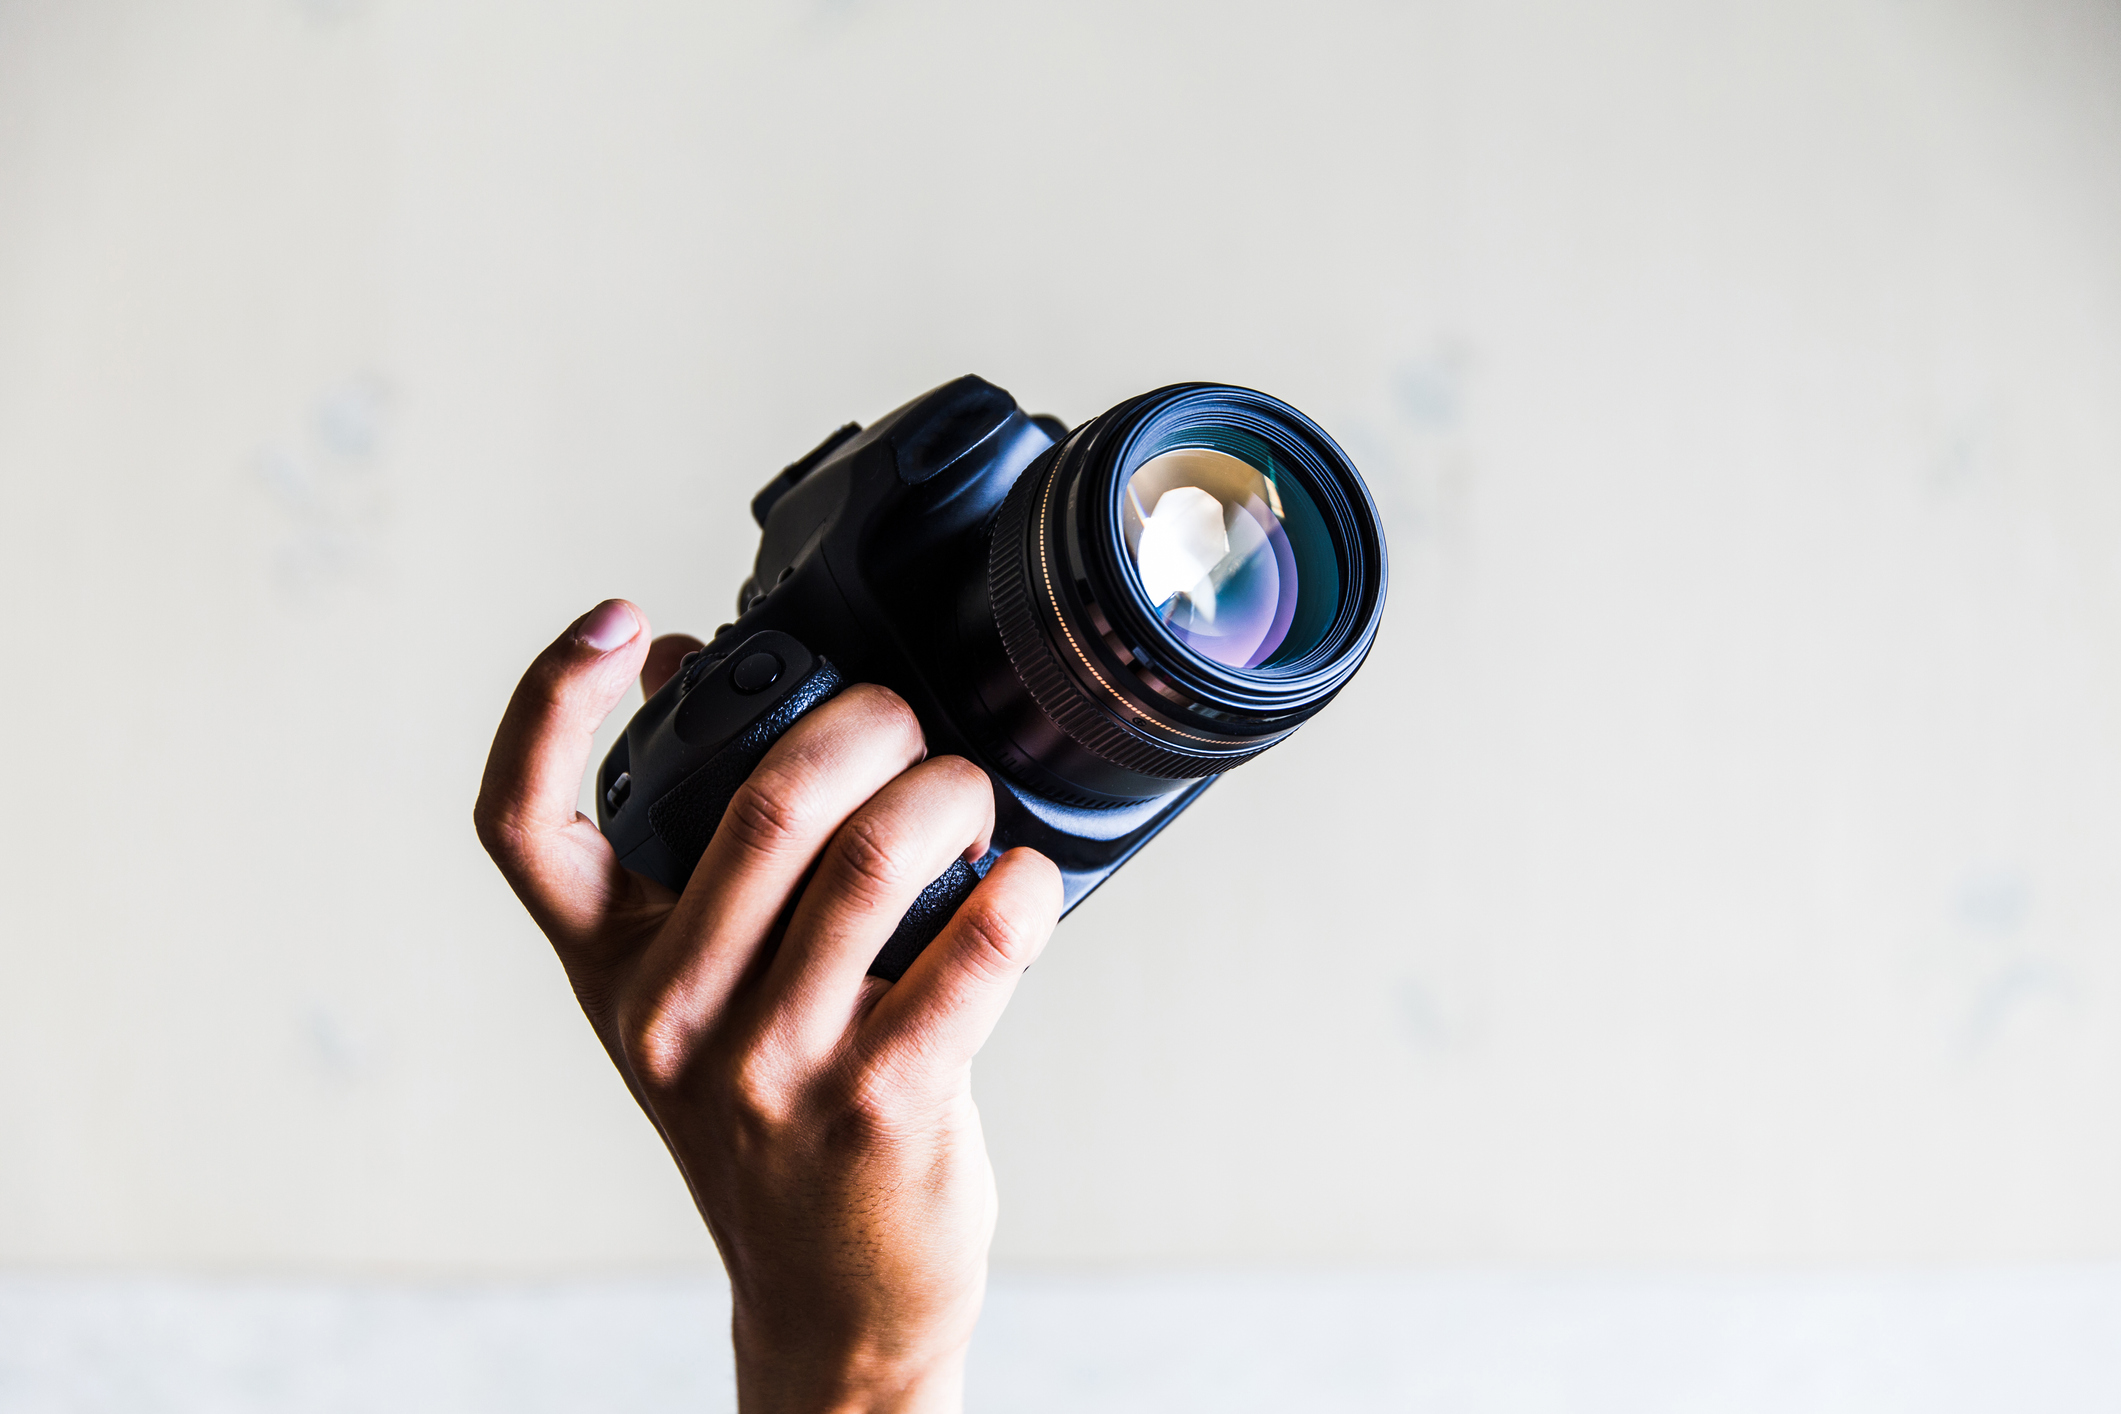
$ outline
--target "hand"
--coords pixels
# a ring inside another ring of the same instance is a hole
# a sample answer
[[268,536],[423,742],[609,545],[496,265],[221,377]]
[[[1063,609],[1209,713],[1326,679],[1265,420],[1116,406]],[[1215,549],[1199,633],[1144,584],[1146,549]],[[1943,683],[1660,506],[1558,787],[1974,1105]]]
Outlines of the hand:
[[652,693],[697,641],[673,637],[650,644],[644,615],[617,599],[596,607],[538,656],[514,694],[497,733],[474,814],[479,837],[556,951],[591,1024],[680,1167],[731,1276],[740,1407],[747,1411],[955,1409],[961,1403],[962,1361],[982,1299],[997,1198],[969,1083],[969,1064],[1056,922],[1062,897],[1056,868],[1029,849],[1007,852],[896,985],[864,974],[920,890],[958,856],[980,857],[994,826],[991,785],[978,767],[958,757],[927,758],[918,720],[899,697],[877,686],[854,686],[804,717],[770,751],[736,797],[681,897],[622,868],[593,822],[574,809],[596,729],[639,672]]

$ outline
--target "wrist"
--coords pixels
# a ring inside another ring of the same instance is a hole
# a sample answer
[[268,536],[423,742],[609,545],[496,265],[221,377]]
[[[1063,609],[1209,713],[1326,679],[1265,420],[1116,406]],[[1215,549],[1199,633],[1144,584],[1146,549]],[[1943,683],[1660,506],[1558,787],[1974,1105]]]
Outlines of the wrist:
[[957,1414],[963,1408],[963,1378],[967,1343],[942,1351],[905,1351],[889,1340],[847,1341],[821,1345],[772,1338],[747,1323],[740,1312],[734,1323],[738,1407],[742,1414]]

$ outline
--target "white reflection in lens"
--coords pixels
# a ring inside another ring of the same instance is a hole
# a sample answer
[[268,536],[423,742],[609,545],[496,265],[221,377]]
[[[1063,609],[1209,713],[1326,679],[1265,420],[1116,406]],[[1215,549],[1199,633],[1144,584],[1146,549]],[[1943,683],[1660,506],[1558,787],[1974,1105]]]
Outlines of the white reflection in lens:
[[1296,597],[1294,562],[1280,524],[1280,498],[1272,481],[1238,457],[1194,447],[1161,454],[1140,467],[1126,485],[1126,533],[1146,595],[1164,621],[1180,639],[1207,657],[1234,667],[1254,667],[1270,655],[1287,635]]

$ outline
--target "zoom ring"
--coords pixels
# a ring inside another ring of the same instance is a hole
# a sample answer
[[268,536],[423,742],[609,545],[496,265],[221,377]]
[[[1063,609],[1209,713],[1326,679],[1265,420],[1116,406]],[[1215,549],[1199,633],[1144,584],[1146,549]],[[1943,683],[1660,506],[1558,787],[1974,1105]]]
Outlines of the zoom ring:
[[[1035,509],[1040,508],[1059,470],[1057,461],[1040,475],[1037,467],[1014,484],[996,518],[989,558],[989,593],[994,619],[1010,663],[1037,705],[1060,729],[1088,751],[1111,763],[1158,779],[1191,780],[1227,771],[1252,759],[1281,739],[1281,733],[1249,750],[1230,752],[1216,744],[1197,754],[1167,747],[1122,723],[1096,699],[1065,662],[1053,634],[1071,632],[1062,621],[1049,633],[1044,624],[1060,613],[1056,604],[1049,614],[1039,601],[1051,592],[1043,585],[1031,528]],[[1036,538],[1043,540],[1046,528],[1040,524]],[[1094,676],[1098,669],[1083,663]]]

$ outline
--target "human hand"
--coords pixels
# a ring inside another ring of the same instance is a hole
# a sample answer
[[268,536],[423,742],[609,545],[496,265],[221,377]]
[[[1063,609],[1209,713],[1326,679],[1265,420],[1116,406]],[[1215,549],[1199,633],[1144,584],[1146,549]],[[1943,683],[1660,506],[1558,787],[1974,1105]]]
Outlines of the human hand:
[[645,615],[619,599],[594,608],[538,656],[514,693],[494,741],[474,815],[479,837],[558,954],[589,1021],[681,1169],[731,1277],[739,1401],[744,1411],[954,1410],[961,1402],[963,1358],[981,1302],[997,1197],[969,1084],[970,1063],[1059,917],[1059,872],[1030,849],[1006,853],[895,985],[865,972],[917,894],[956,857],[984,854],[994,825],[991,786],[981,769],[958,757],[929,758],[915,714],[888,689],[858,684],[806,715],[773,747],[737,795],[682,896],[621,868],[595,823],[574,809],[596,730],[638,673],[652,694],[697,641],[673,636],[650,644]]

